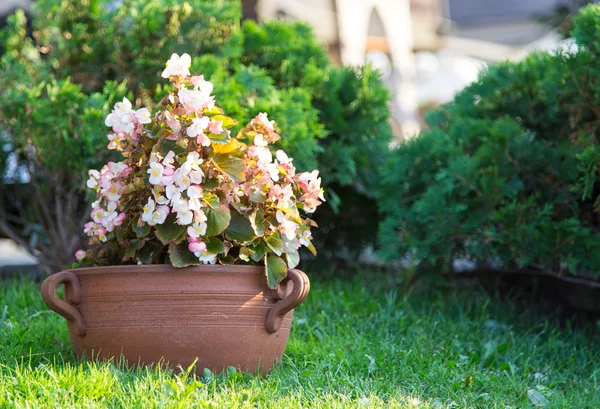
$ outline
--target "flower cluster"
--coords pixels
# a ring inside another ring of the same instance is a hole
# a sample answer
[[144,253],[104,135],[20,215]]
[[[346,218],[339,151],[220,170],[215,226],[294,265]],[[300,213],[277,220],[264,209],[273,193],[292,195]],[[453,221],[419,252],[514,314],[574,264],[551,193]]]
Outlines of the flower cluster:
[[118,213],[117,211],[119,200],[124,190],[124,185],[119,181],[124,177],[128,175],[130,168],[124,163],[118,163],[110,162],[99,171],[93,170],[88,171],[89,177],[87,184],[88,188],[96,190],[98,199],[92,203],[91,221],[87,223],[84,228],[84,232],[89,236],[94,237],[101,242],[106,242],[108,233],[113,232],[114,229],[122,224],[126,216],[124,212]]
[[300,211],[311,214],[324,200],[318,171],[297,173],[291,158],[282,150],[271,150],[270,146],[281,138],[266,113],[260,113],[233,137],[231,131],[238,123],[216,106],[212,84],[201,76],[191,76],[191,56],[173,54],[161,75],[172,82],[174,89],[159,105],[165,108],[152,115],[147,108],[134,109],[130,101],[125,98],[115,106],[104,122],[112,131],[108,136],[108,148],[120,151],[125,159],[121,163],[110,162],[99,171],[90,170],[87,185],[96,192],[96,201],[92,204],[91,221],[84,226],[92,247],[87,251],[78,251],[76,257],[82,264],[149,263],[170,262],[177,267],[206,263],[265,263],[269,285],[274,286],[285,277],[287,268],[293,268],[299,262],[298,249],[303,245],[313,252],[311,228],[317,226],[313,221],[300,215]]

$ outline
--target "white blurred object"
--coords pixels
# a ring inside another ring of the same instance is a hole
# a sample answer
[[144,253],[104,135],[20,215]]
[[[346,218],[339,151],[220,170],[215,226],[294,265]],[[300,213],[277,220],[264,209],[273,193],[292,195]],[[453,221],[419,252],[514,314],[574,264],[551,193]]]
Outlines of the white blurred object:
[[391,73],[392,69],[392,64],[390,59],[388,55],[382,51],[376,50],[370,50],[365,53],[365,61],[371,64],[374,69],[378,70],[381,73],[383,81],[384,80],[388,79]]
[[38,263],[37,259],[30,254],[23,248],[10,239],[0,239],[0,266],[19,265],[37,265]]
[[417,100],[419,105],[430,104],[442,104],[452,100],[455,94],[471,83],[477,80],[480,70],[486,66],[484,61],[473,58],[455,55],[447,52],[440,52],[436,54],[428,51],[421,51],[416,53],[415,57],[417,74],[416,78]]

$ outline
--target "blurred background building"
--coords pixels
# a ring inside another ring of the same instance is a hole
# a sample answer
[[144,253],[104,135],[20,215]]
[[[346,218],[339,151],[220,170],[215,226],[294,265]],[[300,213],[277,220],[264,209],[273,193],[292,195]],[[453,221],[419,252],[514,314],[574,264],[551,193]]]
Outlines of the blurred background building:
[[311,25],[327,49],[331,60],[340,64],[356,65],[369,62],[379,69],[393,95],[391,103],[394,131],[398,139],[413,136],[423,125],[423,113],[432,107],[450,101],[459,90],[477,79],[478,73],[488,63],[507,59],[518,60],[534,49],[550,50],[570,46],[560,29],[565,17],[590,1],[576,0],[315,0],[243,0],[245,17],[259,21],[274,19],[287,19],[304,21]]

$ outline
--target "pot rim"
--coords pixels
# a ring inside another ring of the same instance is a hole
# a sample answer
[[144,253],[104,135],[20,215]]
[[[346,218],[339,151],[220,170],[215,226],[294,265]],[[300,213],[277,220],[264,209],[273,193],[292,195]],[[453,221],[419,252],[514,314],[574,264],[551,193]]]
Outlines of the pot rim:
[[169,264],[146,264],[142,265],[115,265],[107,266],[85,267],[65,270],[73,273],[77,275],[119,274],[132,273],[179,273],[202,274],[222,273],[225,272],[237,274],[264,274],[264,267],[253,265],[204,265],[192,266],[181,268],[176,268]]

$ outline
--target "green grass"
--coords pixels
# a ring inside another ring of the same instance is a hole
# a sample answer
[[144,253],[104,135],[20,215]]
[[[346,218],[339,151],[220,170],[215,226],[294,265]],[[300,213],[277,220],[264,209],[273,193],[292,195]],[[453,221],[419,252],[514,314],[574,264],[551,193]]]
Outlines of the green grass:
[[299,306],[283,365],[266,378],[239,373],[205,378],[188,377],[157,368],[130,370],[110,363],[78,362],[71,351],[64,319],[46,309],[38,296],[38,284],[28,281],[0,281],[0,407],[56,408],[95,407],[151,408],[156,407],[204,408],[247,407],[298,408],[376,407],[425,408],[600,408],[600,336],[594,323],[571,325],[541,316],[513,300],[500,300],[477,288],[458,289],[447,287],[409,292],[373,279],[351,281],[313,282],[313,288],[305,304]]

